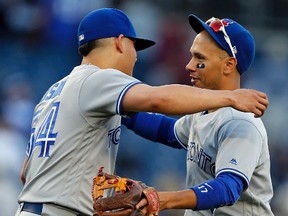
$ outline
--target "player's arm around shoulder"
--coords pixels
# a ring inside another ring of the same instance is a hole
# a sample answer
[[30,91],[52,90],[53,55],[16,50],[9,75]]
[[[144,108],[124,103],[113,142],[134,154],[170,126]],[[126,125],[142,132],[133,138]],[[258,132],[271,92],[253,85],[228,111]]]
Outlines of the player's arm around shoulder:
[[138,84],[130,88],[126,93],[122,102],[122,110],[129,112],[139,112],[143,111],[163,113],[166,114],[177,115],[194,113],[206,110],[230,106],[238,110],[246,112],[251,112],[255,114],[255,116],[262,116],[267,108],[268,104],[268,100],[266,94],[254,90],[242,89],[233,91],[225,90],[220,90],[216,91],[204,89],[183,85],[176,84],[159,86],[151,86],[144,84]]

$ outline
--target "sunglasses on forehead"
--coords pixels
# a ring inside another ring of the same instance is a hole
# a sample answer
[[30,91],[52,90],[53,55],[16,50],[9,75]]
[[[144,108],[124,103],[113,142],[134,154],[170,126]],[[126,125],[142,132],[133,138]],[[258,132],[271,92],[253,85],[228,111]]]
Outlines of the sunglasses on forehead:
[[218,18],[213,17],[206,21],[207,26],[208,25],[212,28],[214,32],[218,32],[221,31],[223,33],[224,37],[225,40],[228,45],[233,56],[233,57],[237,59],[235,53],[237,53],[237,51],[233,49],[233,47],[230,38],[227,33],[225,29],[225,25],[226,26],[230,23],[227,21],[218,19]]

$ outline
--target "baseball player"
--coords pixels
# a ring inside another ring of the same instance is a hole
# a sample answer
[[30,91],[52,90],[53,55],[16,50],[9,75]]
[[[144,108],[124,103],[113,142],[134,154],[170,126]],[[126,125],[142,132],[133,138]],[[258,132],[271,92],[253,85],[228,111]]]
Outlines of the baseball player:
[[[270,174],[270,159],[265,128],[260,118],[254,118],[251,114],[240,112],[232,108],[222,108],[220,109],[212,109],[183,117],[177,120],[160,114],[138,113],[130,119],[123,118],[123,124],[141,136],[177,148],[183,148],[187,150],[187,190],[172,192],[159,192],[160,202],[160,210],[169,209],[186,209],[185,216],[200,215],[207,216],[211,215],[256,216],[264,215],[269,216],[273,215],[269,203],[273,196],[273,192]],[[255,51],[254,39],[248,30],[236,22],[227,18],[221,20],[213,17],[205,23],[192,13],[188,21],[197,34],[190,50],[192,58],[185,68],[190,72],[191,84],[197,87],[217,90],[234,89],[240,89],[240,76],[248,70],[254,59]],[[138,204],[139,209],[146,204],[145,200]]]
[[19,198],[19,207],[16,213],[17,216],[48,215],[62,215],[69,216],[93,214],[93,204],[91,192],[93,178],[101,166],[108,172],[114,173],[115,163],[121,131],[121,116],[141,111],[157,112],[171,114],[192,113],[202,110],[229,106],[261,116],[269,103],[265,94],[254,90],[232,91],[215,91],[203,90],[187,86],[177,85],[154,87],[141,83],[138,79],[132,77],[132,72],[137,57],[136,52],[154,45],[153,41],[136,37],[136,33],[130,20],[122,11],[111,8],[103,8],[91,12],[82,19],[78,28],[79,52],[83,57],[82,63],[73,69],[71,73],[51,86],[36,107],[32,122],[31,135],[28,145],[21,176],[24,186]]

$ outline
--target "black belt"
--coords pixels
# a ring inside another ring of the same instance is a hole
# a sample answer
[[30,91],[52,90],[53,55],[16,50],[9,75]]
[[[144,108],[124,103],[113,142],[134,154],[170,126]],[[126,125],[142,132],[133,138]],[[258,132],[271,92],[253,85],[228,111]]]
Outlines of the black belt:
[[[22,211],[24,211],[32,213],[39,215],[41,215],[43,207],[43,203],[34,203],[24,202],[22,209]],[[78,213],[78,216],[88,216],[81,213]]]
[[41,215],[42,211],[43,205],[42,203],[34,203],[24,202],[22,209],[22,211],[24,211],[32,213],[39,215]]

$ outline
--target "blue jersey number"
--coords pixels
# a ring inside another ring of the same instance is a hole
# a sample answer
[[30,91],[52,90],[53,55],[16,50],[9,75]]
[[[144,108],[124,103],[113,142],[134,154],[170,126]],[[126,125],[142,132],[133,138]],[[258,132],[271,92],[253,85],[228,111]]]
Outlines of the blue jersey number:
[[28,154],[30,158],[30,156],[33,150],[36,146],[40,146],[41,147],[41,151],[38,157],[50,157],[49,150],[50,152],[50,145],[54,145],[58,132],[53,132],[57,117],[59,108],[60,102],[54,102],[52,106],[50,111],[45,118],[42,123],[36,136],[35,138],[35,128],[32,129],[32,131],[28,148]]

